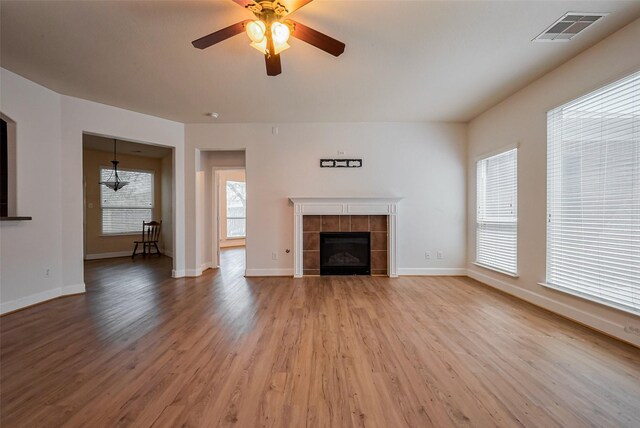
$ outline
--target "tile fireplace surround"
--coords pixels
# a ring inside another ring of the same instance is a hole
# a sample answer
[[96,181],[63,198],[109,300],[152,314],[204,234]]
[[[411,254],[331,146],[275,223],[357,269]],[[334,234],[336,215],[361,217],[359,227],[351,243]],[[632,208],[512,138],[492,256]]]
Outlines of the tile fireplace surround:
[[[307,251],[313,251],[315,235],[319,236],[319,231],[372,231],[372,274],[385,274],[391,277],[397,277],[397,206],[401,198],[355,198],[293,197],[289,199],[294,204],[294,277],[301,277],[305,274],[319,274],[319,267],[315,268],[315,254],[307,253],[307,268],[304,267],[305,231],[305,222],[307,231]],[[386,249],[384,243],[386,229]],[[386,257],[386,266],[383,265]]]

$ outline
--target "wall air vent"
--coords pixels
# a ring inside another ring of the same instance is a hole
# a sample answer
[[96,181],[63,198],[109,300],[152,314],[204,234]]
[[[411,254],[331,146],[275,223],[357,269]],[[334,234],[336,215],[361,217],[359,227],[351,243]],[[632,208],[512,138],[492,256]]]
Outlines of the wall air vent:
[[559,19],[543,32],[533,39],[533,41],[568,41],[603,18],[608,13],[589,13],[569,12]]

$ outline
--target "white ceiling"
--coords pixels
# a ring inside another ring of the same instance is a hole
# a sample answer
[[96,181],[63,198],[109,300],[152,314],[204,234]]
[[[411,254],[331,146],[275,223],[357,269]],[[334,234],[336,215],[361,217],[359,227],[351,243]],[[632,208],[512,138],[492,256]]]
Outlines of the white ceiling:
[[[244,33],[203,51],[191,47],[190,41],[253,15],[229,0],[193,1],[1,1],[1,38],[0,63],[3,67],[61,93],[187,123],[206,122],[312,122],[409,121],[466,121],[640,16],[640,1],[315,1],[292,14],[292,18],[347,43],[345,53],[337,59],[294,38],[290,49],[282,54],[283,75],[273,77],[266,76],[263,56],[248,46],[248,39]],[[558,43],[530,42],[538,34],[566,12],[611,12],[608,16],[570,42]],[[217,111],[221,116],[215,121],[203,113]]]

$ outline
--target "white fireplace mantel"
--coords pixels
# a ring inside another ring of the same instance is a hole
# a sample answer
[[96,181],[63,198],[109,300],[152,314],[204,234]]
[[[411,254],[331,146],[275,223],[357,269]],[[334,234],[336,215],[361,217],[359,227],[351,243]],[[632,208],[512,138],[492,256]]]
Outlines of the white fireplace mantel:
[[387,242],[388,276],[397,278],[397,225],[398,203],[402,198],[390,197],[335,198],[331,197],[289,197],[294,206],[294,277],[298,278],[303,276],[303,215],[388,215],[388,237]]

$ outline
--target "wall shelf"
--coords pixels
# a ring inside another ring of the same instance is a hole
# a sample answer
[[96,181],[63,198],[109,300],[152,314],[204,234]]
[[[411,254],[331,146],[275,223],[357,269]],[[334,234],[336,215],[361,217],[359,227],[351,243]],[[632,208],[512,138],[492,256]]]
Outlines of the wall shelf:
[[0,221],[25,221],[32,220],[32,217],[30,216],[13,216],[11,217],[0,217]]

